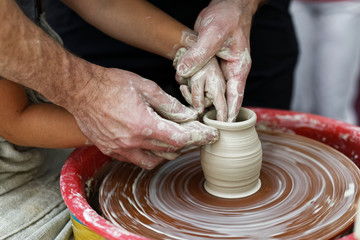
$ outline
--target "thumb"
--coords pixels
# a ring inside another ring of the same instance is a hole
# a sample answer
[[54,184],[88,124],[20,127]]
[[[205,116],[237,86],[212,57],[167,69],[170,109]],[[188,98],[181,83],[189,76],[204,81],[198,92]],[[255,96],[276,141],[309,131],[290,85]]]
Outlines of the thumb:
[[158,114],[167,119],[178,123],[196,120],[198,115],[194,109],[184,106],[180,101],[175,98],[164,92],[159,92],[156,94],[152,94],[150,97],[149,95],[145,96],[146,101]]
[[155,82],[145,79],[144,78],[142,84],[137,84],[138,90],[141,94],[142,99],[147,106],[148,106],[161,116],[167,119],[178,123],[183,122],[191,121],[197,119],[198,115],[195,110],[185,106],[180,101],[168,94],[159,87]]
[[182,77],[190,77],[193,75],[205,65],[222,47],[222,43],[221,39],[216,39],[206,31],[200,33],[198,41],[189,48],[184,54],[178,62],[176,69],[178,74]]

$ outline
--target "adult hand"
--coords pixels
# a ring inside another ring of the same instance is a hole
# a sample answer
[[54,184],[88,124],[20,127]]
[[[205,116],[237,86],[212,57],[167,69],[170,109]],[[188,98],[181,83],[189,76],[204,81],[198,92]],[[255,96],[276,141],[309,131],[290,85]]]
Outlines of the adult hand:
[[198,40],[183,56],[177,64],[177,74],[184,78],[192,76],[216,55],[221,59],[221,68],[226,81],[226,97],[228,110],[227,121],[235,121],[242,103],[246,79],[251,67],[251,60],[249,52],[250,46],[249,40],[252,17],[258,6],[260,0],[212,0],[210,4],[200,13],[196,21],[194,29],[198,34]]
[[[196,119],[197,115],[196,111],[186,107],[177,100],[164,92],[157,84],[132,73],[117,69],[105,69],[104,73],[100,75],[102,81],[92,80],[78,93],[77,100],[78,104],[72,108],[72,112],[84,134],[89,138],[90,142],[94,144],[105,154],[113,157],[122,161],[129,161],[146,169],[152,169],[166,157],[171,159],[177,156],[176,151],[186,146],[193,145],[201,145],[216,141],[218,137],[217,130],[192,120]],[[174,122],[184,123],[179,124]]]
[[[161,90],[156,84],[137,75],[117,69],[106,69],[89,63],[69,53],[47,34],[29,20],[19,8],[14,0],[0,0],[0,7],[0,53],[0,72],[2,76],[23,85],[38,91],[55,104],[63,107],[75,117],[79,126],[90,143],[94,144],[104,153],[123,161],[129,161],[148,169],[155,167],[163,158],[164,154],[170,158],[175,157],[167,155],[189,145],[200,145],[216,141],[218,137],[217,130],[193,121],[197,116],[197,112],[184,106]],[[25,34],[14,34],[14,28]],[[92,7],[93,11],[98,12],[97,8]],[[178,124],[174,122],[186,122],[183,124]]]
[[[213,103],[217,111],[217,120],[222,121],[227,121],[227,108],[225,96],[225,82],[224,77],[220,68],[217,61],[216,57],[212,57],[203,67],[203,68],[188,78],[184,78],[176,74],[176,78],[177,82],[181,85],[180,89],[186,101],[196,109],[199,114],[203,113],[205,107],[210,107]],[[181,58],[186,51],[186,48],[180,48],[177,52],[176,56],[174,60],[174,66],[176,67],[177,63]]]

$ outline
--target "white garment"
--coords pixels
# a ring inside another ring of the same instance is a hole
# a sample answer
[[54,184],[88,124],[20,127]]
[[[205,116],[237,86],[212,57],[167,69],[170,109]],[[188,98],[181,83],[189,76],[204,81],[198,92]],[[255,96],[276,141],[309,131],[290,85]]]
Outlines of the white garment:
[[19,240],[19,239],[34,240],[52,240],[57,239],[61,240],[70,239],[72,236],[72,229],[68,211],[62,199],[59,187],[59,178],[62,165],[65,160],[72,149],[58,150],[60,149],[44,149],[19,147],[8,142],[4,139],[0,137],[0,239]]
[[295,75],[294,93],[292,103],[292,110],[317,114],[347,122],[353,124],[357,124],[357,120],[354,105],[356,95],[358,74],[360,73],[360,1],[306,1],[294,0],[290,8],[293,16],[300,47],[300,56]]

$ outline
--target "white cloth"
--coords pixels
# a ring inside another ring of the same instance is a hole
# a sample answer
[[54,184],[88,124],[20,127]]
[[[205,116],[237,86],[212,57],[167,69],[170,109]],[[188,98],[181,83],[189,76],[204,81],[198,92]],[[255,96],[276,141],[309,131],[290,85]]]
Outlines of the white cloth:
[[317,114],[347,122],[353,124],[357,124],[357,119],[354,106],[355,97],[356,97],[357,82],[360,66],[360,1],[304,1],[292,1],[291,10],[299,42],[300,50],[300,56],[295,75],[294,93],[292,103],[292,110]]
[[19,240],[17,239],[38,240],[51,240],[56,239],[63,240],[72,238],[72,229],[68,211],[62,199],[59,187],[59,178],[62,164],[72,149],[64,149],[64,150],[28,148],[19,147],[8,142],[0,137],[0,239]]

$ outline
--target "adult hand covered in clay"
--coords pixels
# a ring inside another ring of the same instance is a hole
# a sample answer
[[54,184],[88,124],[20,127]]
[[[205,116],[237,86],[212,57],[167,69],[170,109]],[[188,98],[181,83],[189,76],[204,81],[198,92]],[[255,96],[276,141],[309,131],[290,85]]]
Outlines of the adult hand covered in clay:
[[162,91],[160,87],[153,82],[129,72],[117,69],[105,69],[101,75],[102,81],[89,81],[86,87],[81,90],[77,95],[78,104],[71,111],[74,115],[83,133],[88,137],[90,142],[94,144],[105,154],[123,161],[129,161],[146,169],[152,169],[165,158],[170,159],[175,158],[179,149],[189,145],[201,145],[216,141],[218,137],[217,130],[192,120],[196,119],[198,112],[182,105],[179,101]]
[[[180,76],[176,73],[176,78],[177,82],[181,85],[180,89],[186,101],[196,109],[199,114],[203,113],[205,107],[210,107],[213,103],[217,111],[217,120],[222,121],[227,121],[227,108],[225,96],[225,82],[224,77],[220,68],[217,60],[215,56],[204,65],[202,69],[198,71],[191,76],[186,78]],[[186,51],[186,48],[180,48],[177,52],[176,56],[174,60],[174,65],[176,68],[178,62]]]
[[231,122],[235,120],[242,104],[246,79],[251,67],[251,60],[249,51],[250,47],[249,39],[252,16],[255,12],[260,1],[256,0],[212,0],[210,4],[200,13],[196,21],[194,29],[198,34],[198,41],[189,49],[184,54],[177,64],[177,74],[184,78],[192,76],[206,64],[216,55],[221,59],[221,68],[226,81],[227,121]]

